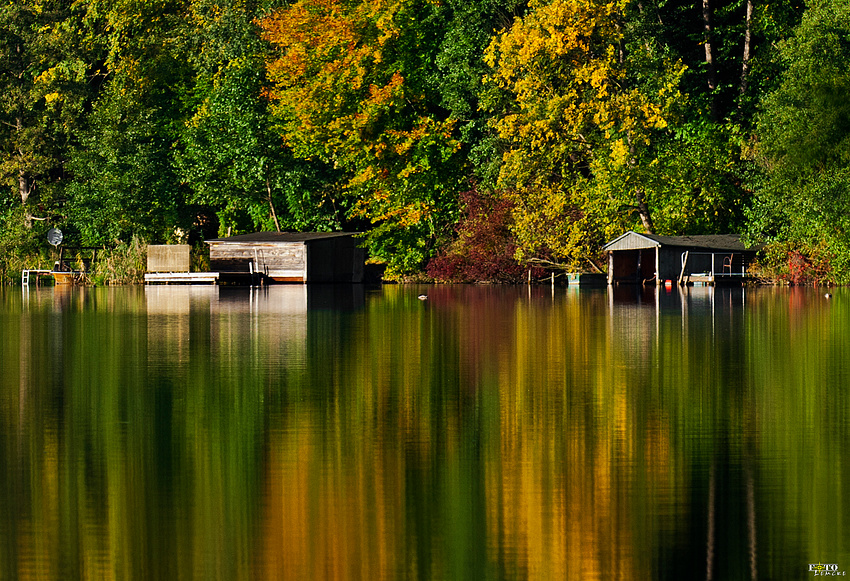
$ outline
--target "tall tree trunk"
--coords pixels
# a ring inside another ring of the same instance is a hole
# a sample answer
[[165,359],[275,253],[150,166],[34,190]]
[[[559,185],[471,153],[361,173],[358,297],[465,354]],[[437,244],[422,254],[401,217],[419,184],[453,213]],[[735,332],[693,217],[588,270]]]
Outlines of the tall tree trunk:
[[[739,96],[743,97],[747,88],[749,68],[749,63],[751,55],[751,27],[753,8],[753,4],[752,0],[747,0],[746,7],[745,32],[744,41],[741,78],[739,88]],[[741,108],[741,100],[739,99],[738,107]]]
[[[645,193],[642,187],[638,187],[635,192],[635,204],[634,208],[638,213],[646,233],[650,234],[654,234],[654,226],[652,220],[650,211],[645,199]],[[630,134],[627,134],[627,140],[631,156],[630,164],[633,168],[636,164],[635,148],[632,142]]]
[[32,226],[33,216],[29,209],[27,202],[32,192],[32,183],[22,168],[18,170],[18,181],[19,193],[24,213],[24,224],[25,228],[30,229]]
[[639,188],[636,193],[637,210],[643,226],[647,234],[654,234],[654,226],[649,208],[646,203],[643,189]]
[[272,198],[272,193],[268,176],[266,176],[266,183],[268,198],[268,202],[270,207],[271,215],[273,219],[277,232],[281,232],[280,225],[276,213]]
[[[23,205],[25,206],[31,193],[31,183],[23,168],[23,163],[24,155],[22,151],[18,150],[18,154],[21,164],[18,169],[18,178],[19,194]],[[22,134],[23,128],[23,118],[21,114],[16,117],[15,130],[18,135]]]
[[[24,156],[22,151],[18,150],[18,155],[20,159],[20,164],[18,168],[18,190],[25,216],[24,220],[24,224],[27,229],[32,228],[32,216],[27,207],[27,203],[32,192],[33,186],[23,167],[23,162]],[[19,136],[23,129],[23,117],[19,114],[16,118],[15,129]]]
[[26,205],[32,191],[32,185],[29,179],[26,175],[23,169],[19,169],[18,174],[18,182],[20,198],[21,198],[22,205]]
[[702,9],[703,27],[704,33],[703,38],[708,88],[711,93],[711,113],[712,119],[717,120],[717,108],[715,91],[717,87],[717,74],[712,43],[712,10],[710,0],[702,0]]

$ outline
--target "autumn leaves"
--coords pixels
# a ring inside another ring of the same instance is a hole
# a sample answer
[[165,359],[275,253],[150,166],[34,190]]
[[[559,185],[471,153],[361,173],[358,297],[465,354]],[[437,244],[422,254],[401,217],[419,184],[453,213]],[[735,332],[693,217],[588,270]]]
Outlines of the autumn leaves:
[[[478,48],[477,62],[461,63],[480,71],[476,110],[470,115],[484,119],[492,162],[498,167],[497,178],[486,183],[468,152],[475,147],[460,131],[471,113],[443,106],[435,75],[434,61],[441,52],[438,27],[453,13],[448,6],[414,0],[364,1],[304,0],[260,22],[276,54],[268,68],[272,87],[268,93],[288,144],[300,157],[320,159],[347,172],[346,190],[357,198],[355,213],[371,221],[372,254],[391,263],[390,274],[402,274],[425,261],[436,245],[448,244],[445,227],[457,219],[459,192],[470,189],[471,182],[510,204],[509,228],[516,261],[542,256],[578,267],[590,267],[605,240],[629,228],[676,232],[693,225],[687,210],[699,219],[704,213],[687,191],[705,190],[683,182],[710,169],[697,167],[701,156],[696,152],[687,163],[670,155],[691,145],[675,130],[688,101],[678,86],[686,65],[656,48],[653,38],[631,23],[635,6],[622,0],[536,0],[499,32],[494,27],[487,43]],[[704,199],[716,201],[711,192]]]

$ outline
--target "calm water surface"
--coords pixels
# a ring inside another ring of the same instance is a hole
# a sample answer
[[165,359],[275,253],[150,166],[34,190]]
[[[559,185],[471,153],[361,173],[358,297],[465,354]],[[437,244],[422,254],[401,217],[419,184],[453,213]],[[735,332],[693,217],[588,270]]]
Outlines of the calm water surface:
[[514,287],[276,287],[252,289],[172,287],[92,289],[0,289],[0,579],[364,579],[576,579],[810,579],[817,563],[850,570],[850,292],[840,288],[829,301],[817,290],[591,290]]

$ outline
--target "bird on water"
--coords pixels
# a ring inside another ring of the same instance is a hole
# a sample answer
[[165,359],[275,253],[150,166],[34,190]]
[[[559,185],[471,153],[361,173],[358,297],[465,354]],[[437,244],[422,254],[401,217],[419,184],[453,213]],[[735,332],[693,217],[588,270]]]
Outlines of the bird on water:
[[416,297],[420,300],[424,300],[423,301],[428,299],[428,296],[425,294],[421,294]]

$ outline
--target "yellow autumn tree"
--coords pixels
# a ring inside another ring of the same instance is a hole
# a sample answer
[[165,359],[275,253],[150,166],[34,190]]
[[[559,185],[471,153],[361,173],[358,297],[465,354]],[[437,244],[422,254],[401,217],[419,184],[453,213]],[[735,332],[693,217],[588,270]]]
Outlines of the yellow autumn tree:
[[531,0],[528,14],[495,38],[486,51],[486,61],[493,70],[488,80],[500,90],[487,103],[495,114],[492,125],[505,145],[499,182],[515,202],[515,230],[520,243],[519,259],[544,254],[574,266],[587,267],[606,238],[634,226],[653,232],[653,203],[660,193],[654,185],[659,174],[657,147],[669,137],[667,130],[676,109],[685,99],[677,87],[685,66],[658,56],[650,38],[626,27],[627,13],[631,8],[630,0]]
[[298,157],[322,160],[343,174],[344,189],[354,198],[352,218],[366,218],[373,224],[367,236],[371,254],[387,261],[390,276],[416,270],[428,256],[438,231],[455,218],[458,178],[453,180],[460,145],[454,135],[454,122],[431,104],[438,102],[431,72],[439,40],[434,28],[440,5],[423,0],[301,0],[272,14],[261,22],[267,40],[272,43],[276,57],[267,64],[273,111],[285,140]]

